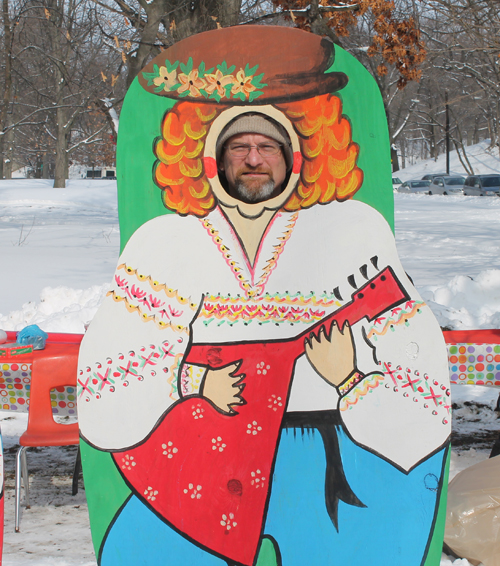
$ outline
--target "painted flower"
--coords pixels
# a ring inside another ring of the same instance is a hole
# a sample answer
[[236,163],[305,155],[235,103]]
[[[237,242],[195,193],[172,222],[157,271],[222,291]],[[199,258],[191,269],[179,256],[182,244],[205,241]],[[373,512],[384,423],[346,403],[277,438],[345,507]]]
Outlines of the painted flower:
[[146,490],[144,492],[144,496],[147,497],[147,500],[154,501],[156,500],[156,496],[158,495],[158,490],[154,490],[151,486],[148,486]]
[[134,456],[129,456],[129,454],[126,454],[124,458],[122,458],[122,469],[125,469],[132,470],[132,467],[136,466],[136,462],[134,460]]
[[218,68],[216,73],[204,75],[207,81],[207,85],[204,89],[211,95],[215,90],[220,97],[224,97],[226,92],[225,87],[234,83],[236,79],[231,75],[224,75]]
[[226,446],[226,444],[222,442],[222,439],[219,435],[217,438],[213,438],[212,441],[212,450],[218,450],[219,452],[223,452]]
[[178,93],[182,93],[188,91],[191,96],[196,97],[201,96],[200,89],[206,88],[206,81],[199,77],[199,73],[198,69],[193,69],[187,75],[184,73],[180,73],[178,76],[178,81],[182,84],[178,89]]
[[170,73],[164,65],[159,68],[159,76],[153,79],[153,82],[156,87],[164,86],[163,90],[167,92],[171,90],[177,83],[177,72],[174,68]]
[[253,422],[248,424],[247,427],[247,431],[246,429],[247,434],[256,435],[260,432],[262,431],[262,426],[258,425],[257,421],[253,421]]
[[240,69],[236,75],[236,79],[232,88],[231,93],[235,95],[242,92],[246,99],[251,92],[255,91],[256,88],[251,82],[253,78],[253,75],[246,76],[244,70]]
[[270,365],[266,365],[264,361],[256,364],[257,374],[259,374],[266,375],[268,370],[270,369]]
[[269,408],[276,412],[278,408],[283,406],[282,398],[273,394],[268,400],[269,406],[268,404],[268,408]]
[[256,471],[252,471],[251,474],[252,479],[251,480],[251,485],[253,485],[257,488],[265,486],[265,482],[266,478],[262,476],[262,472],[258,468]]
[[167,458],[171,459],[178,452],[178,448],[174,447],[172,441],[168,441],[168,444],[163,443],[162,446],[163,451],[163,455],[167,456]]
[[238,523],[234,521],[234,517],[235,518],[233,513],[229,513],[227,514],[223,514],[220,522],[221,526],[226,527],[224,528],[228,531],[232,528],[236,527]]
[[197,420],[203,418],[203,414],[204,410],[201,405],[201,403],[198,403],[197,406],[193,405],[192,404],[191,410],[192,408],[192,415],[196,421]]
[[193,499],[200,499],[202,495],[201,496],[200,490],[201,492],[202,486],[201,485],[197,485],[195,486],[194,484],[190,483],[187,488],[183,490],[184,494],[188,495]]

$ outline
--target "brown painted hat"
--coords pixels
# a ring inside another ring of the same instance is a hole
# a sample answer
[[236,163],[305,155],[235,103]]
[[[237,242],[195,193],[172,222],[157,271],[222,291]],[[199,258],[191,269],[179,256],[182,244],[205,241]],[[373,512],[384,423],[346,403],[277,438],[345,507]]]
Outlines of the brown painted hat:
[[237,26],[210,31],[192,36],[179,42],[156,57],[139,73],[139,82],[149,92],[174,99],[235,105],[262,104],[288,102],[337,91],[347,84],[347,76],[341,72],[326,72],[332,65],[334,57],[334,44],[329,40],[313,34],[292,28],[272,26]]

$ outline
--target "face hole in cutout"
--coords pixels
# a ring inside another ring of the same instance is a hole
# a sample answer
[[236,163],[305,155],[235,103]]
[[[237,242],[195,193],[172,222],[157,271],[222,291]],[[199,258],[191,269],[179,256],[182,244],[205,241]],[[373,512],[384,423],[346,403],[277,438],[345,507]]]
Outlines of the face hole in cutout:
[[[240,114],[231,120],[222,130],[217,139],[217,164],[218,178],[223,189],[229,196],[246,204],[256,204],[268,201],[283,193],[287,187],[292,173],[293,161],[292,143],[286,129],[274,119],[263,113],[254,111]],[[277,142],[281,145],[281,158],[274,156],[266,157],[261,154],[255,158],[244,156],[239,157],[228,155],[226,146],[230,140],[239,141],[243,144],[254,145],[265,143],[267,139]],[[245,176],[253,172],[269,173],[272,178],[267,180],[246,180]],[[276,178],[279,182],[279,192],[276,191]]]

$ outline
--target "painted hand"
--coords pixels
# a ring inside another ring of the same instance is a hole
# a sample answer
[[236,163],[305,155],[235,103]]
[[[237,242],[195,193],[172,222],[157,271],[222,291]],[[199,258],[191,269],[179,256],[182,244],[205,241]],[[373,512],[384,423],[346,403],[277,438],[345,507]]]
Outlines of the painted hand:
[[347,321],[341,331],[335,321],[332,325],[330,335],[326,336],[324,326],[321,327],[317,337],[312,333],[310,338],[305,340],[305,352],[308,359],[311,364],[320,375],[328,382],[335,386],[340,384],[355,370],[355,349],[351,329]]
[[209,369],[204,379],[201,391],[202,395],[213,403],[219,409],[224,413],[233,415],[238,413],[232,407],[245,404],[244,399],[240,396],[245,386],[242,382],[246,374],[236,374],[241,363],[234,363],[218,369]]

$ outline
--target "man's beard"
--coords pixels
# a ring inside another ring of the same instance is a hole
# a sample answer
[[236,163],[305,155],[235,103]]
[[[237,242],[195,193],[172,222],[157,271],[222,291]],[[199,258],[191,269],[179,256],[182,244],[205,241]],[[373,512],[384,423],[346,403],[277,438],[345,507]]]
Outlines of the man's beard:
[[274,191],[275,187],[274,180],[270,179],[268,180],[259,187],[249,188],[240,177],[235,184],[235,189],[238,196],[243,202],[252,203],[256,203],[268,200]]

